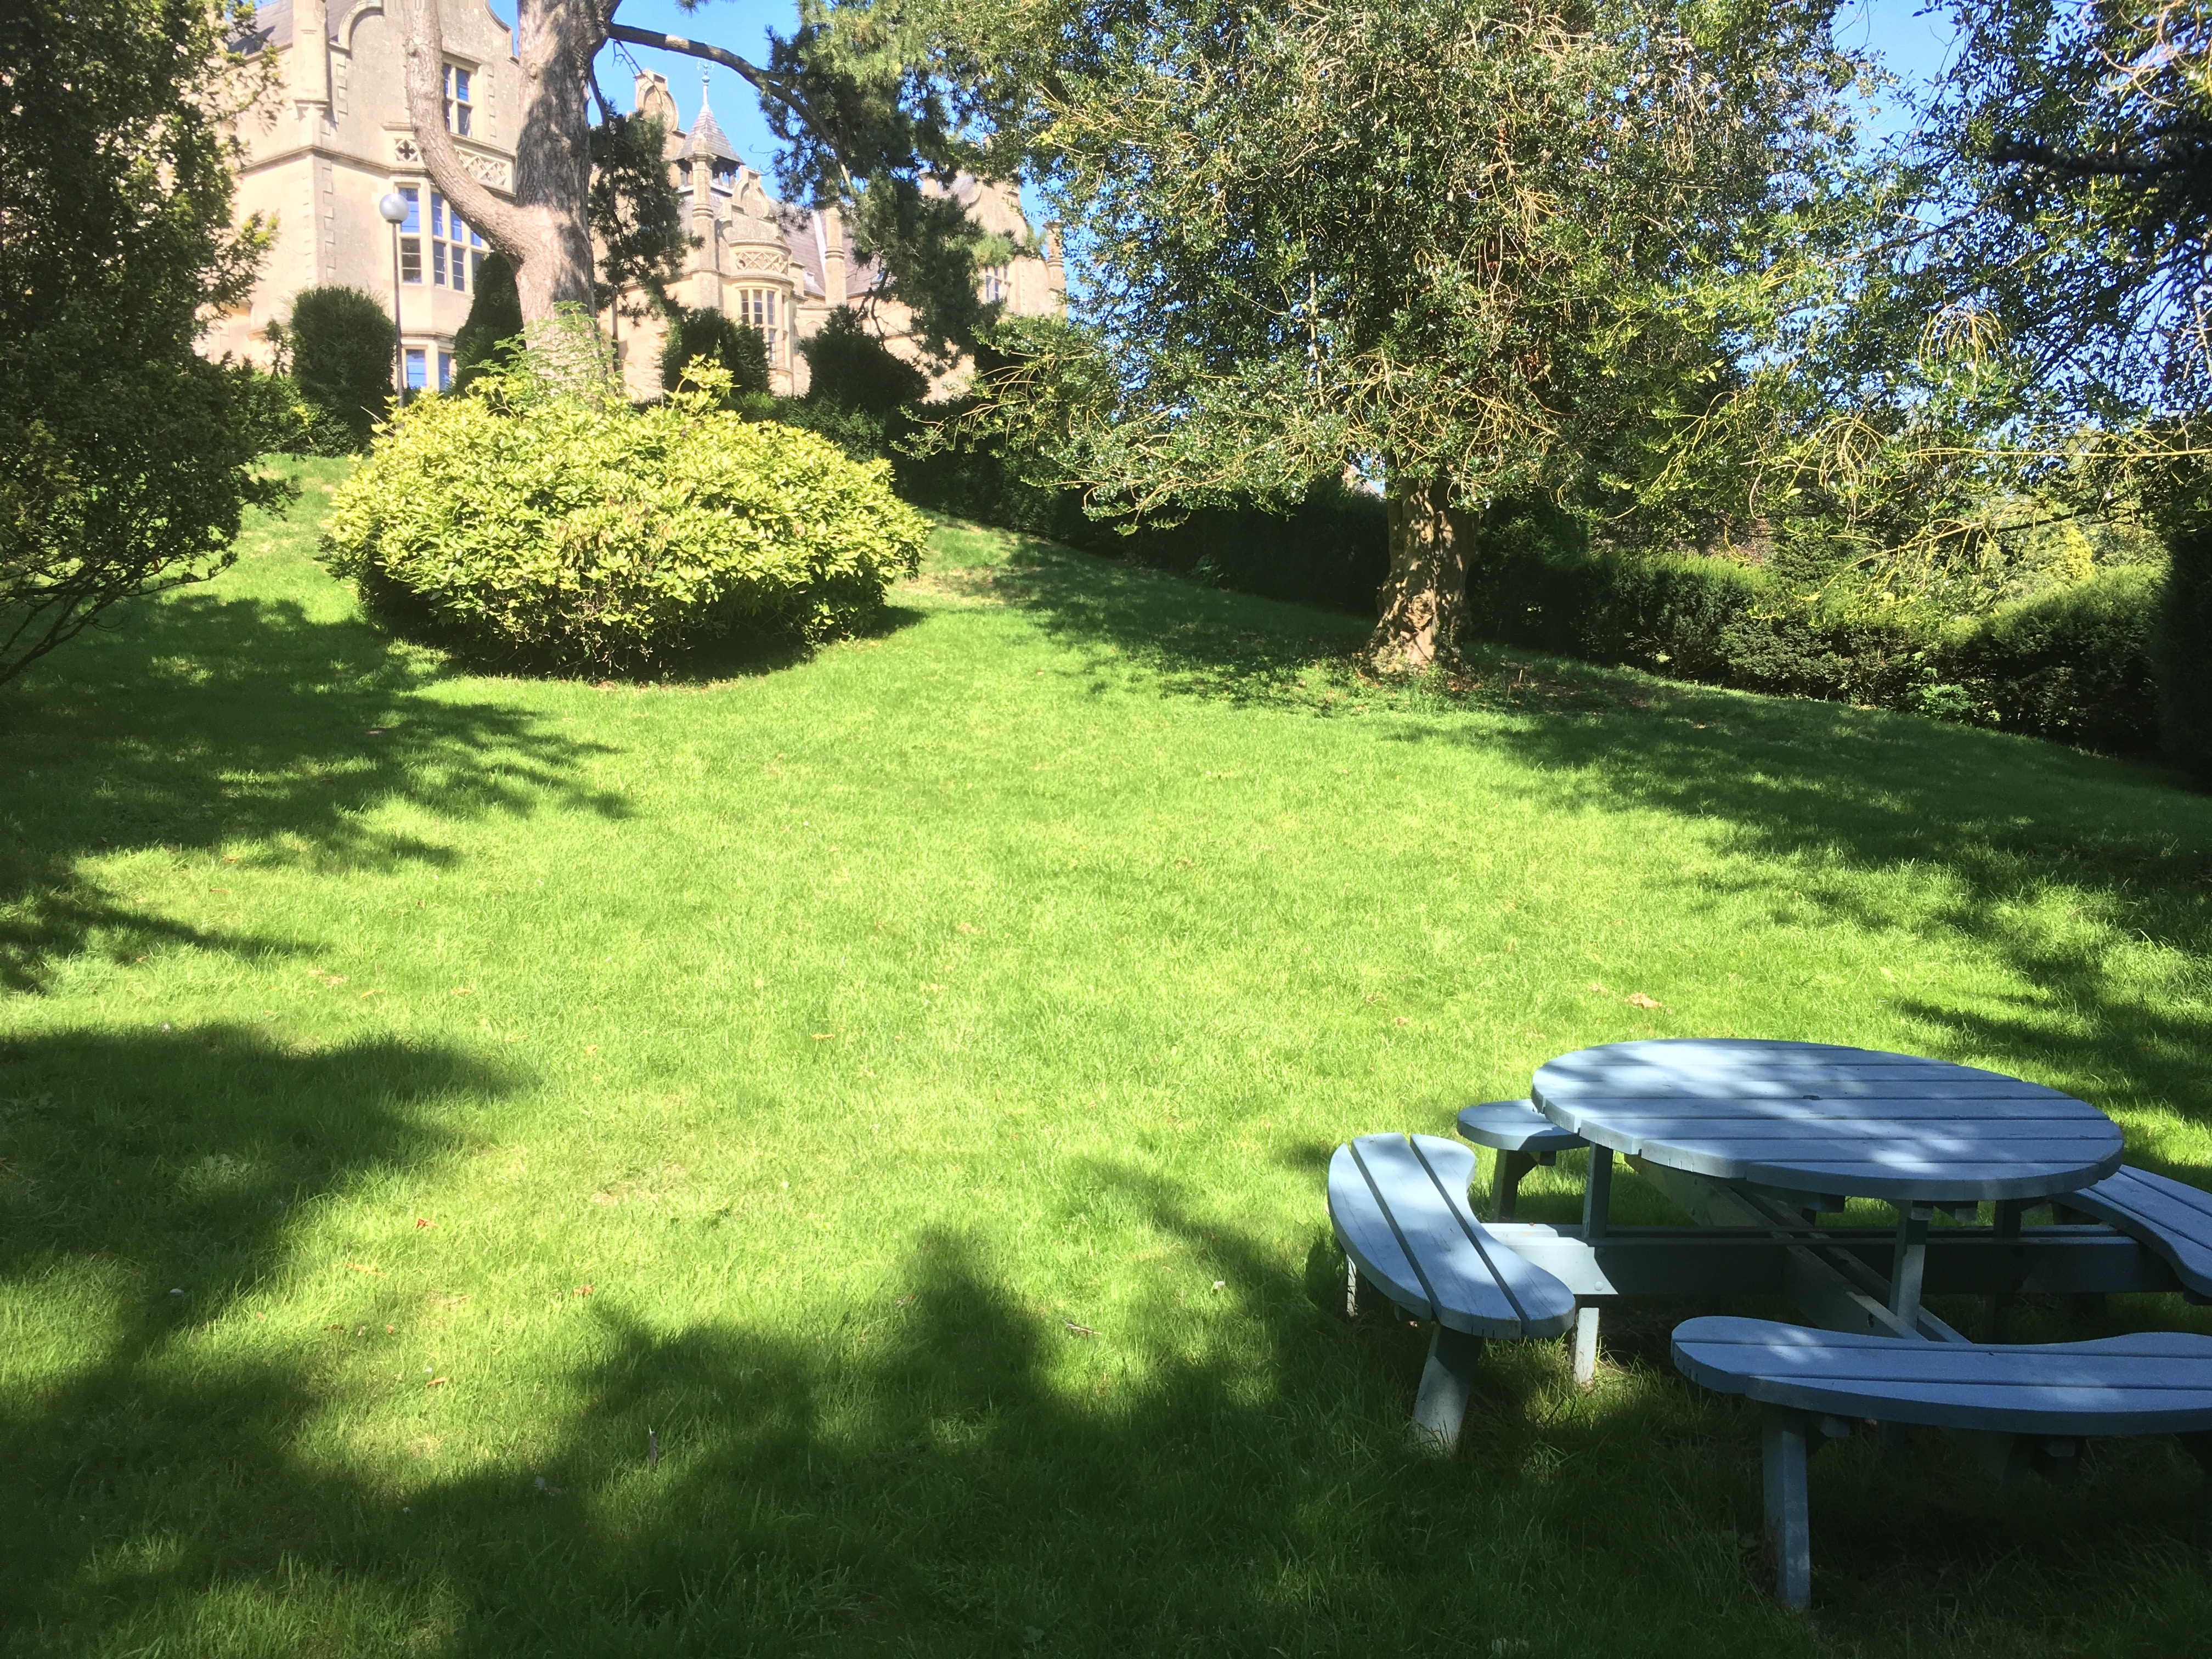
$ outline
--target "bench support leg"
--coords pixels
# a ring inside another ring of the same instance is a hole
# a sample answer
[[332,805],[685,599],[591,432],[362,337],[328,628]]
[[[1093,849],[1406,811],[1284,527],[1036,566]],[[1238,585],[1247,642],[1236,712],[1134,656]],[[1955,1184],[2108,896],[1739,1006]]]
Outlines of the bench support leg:
[[1808,1423],[1802,1413],[1768,1405],[1762,1408],[1761,1429],[1765,1540],[1778,1563],[1778,1595],[1787,1605],[1802,1610],[1810,1605],[1809,1500],[1808,1480]]
[[2195,1528],[2195,1541],[2200,1549],[2212,1550],[2212,1432],[2193,1432],[2177,1436],[2186,1450],[2191,1453],[2203,1472],[2203,1481],[2198,1501]]
[[1449,1455],[1456,1449],[1474,1376],[1484,1348],[1484,1338],[1437,1325],[1414,1406],[1412,1434],[1417,1448],[1440,1455]]
[[1518,1188],[1523,1178],[1535,1165],[1536,1158],[1526,1152],[1500,1151],[1495,1154],[1492,1196],[1492,1217],[1498,1220],[1512,1220],[1516,1213]]
[[1347,1254],[1346,1262],[1344,1316],[1347,1322],[1357,1321],[1359,1310],[1358,1287],[1358,1274],[1356,1264]]
[[1577,1307],[1573,1354],[1573,1376],[1577,1386],[1585,1389],[1591,1387],[1594,1382],[1598,1353],[1600,1310],[1595,1304],[1584,1304]]

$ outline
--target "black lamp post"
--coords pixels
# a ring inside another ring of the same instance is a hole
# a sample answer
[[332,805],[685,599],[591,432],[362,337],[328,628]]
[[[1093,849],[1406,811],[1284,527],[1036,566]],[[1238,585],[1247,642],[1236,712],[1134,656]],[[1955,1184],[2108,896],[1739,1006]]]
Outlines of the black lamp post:
[[404,404],[405,389],[404,332],[401,319],[401,268],[398,234],[400,227],[407,216],[408,205],[404,198],[396,191],[386,193],[379,203],[380,216],[392,227],[394,295],[393,313],[395,333],[395,402]]

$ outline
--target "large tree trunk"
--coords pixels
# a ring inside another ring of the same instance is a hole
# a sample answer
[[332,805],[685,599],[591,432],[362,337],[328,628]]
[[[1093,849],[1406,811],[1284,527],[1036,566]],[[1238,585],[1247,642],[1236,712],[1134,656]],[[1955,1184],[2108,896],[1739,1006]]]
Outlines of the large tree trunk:
[[465,218],[516,263],[515,278],[526,325],[543,324],[563,301],[579,304],[588,319],[593,313],[593,260],[586,210],[590,173],[587,88],[591,59],[605,40],[611,6],[591,0],[518,0],[517,33],[524,86],[511,205],[492,194],[470,170],[444,124],[442,44],[436,0],[409,0],[410,26],[405,45],[408,106],[416,140],[433,182]]
[[1454,661],[1466,605],[1466,556],[1449,508],[1449,485],[1442,479],[1401,482],[1394,472],[1387,501],[1390,572],[1378,595],[1379,619],[1368,648],[1376,667],[1385,672],[1411,672]]

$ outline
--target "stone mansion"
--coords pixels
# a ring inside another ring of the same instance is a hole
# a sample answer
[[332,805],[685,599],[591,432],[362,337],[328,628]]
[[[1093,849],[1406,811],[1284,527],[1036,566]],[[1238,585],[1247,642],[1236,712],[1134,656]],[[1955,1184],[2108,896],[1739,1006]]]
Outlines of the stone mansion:
[[[386,19],[386,0],[262,0],[257,20],[283,65],[280,90],[244,118],[237,210],[273,218],[276,238],[248,305],[218,319],[205,343],[210,352],[264,356],[265,325],[288,317],[293,295],[305,288],[343,284],[392,303],[397,239],[398,296],[408,385],[440,387],[452,377],[453,337],[468,313],[486,245],[434,188],[414,144],[405,105],[400,25]],[[698,120],[684,131],[665,77],[647,72],[635,78],[636,109],[663,118],[669,159],[694,244],[672,295],[689,307],[719,308],[760,330],[768,343],[773,389],[804,393],[807,365],[793,346],[815,331],[836,307],[852,303],[902,356],[905,317],[896,301],[866,302],[883,281],[879,270],[860,260],[836,211],[793,210],[769,195],[763,176],[741,159],[702,99]],[[511,191],[521,86],[508,28],[481,0],[432,0],[443,9],[447,124],[469,167],[495,193]],[[1065,281],[1057,247],[1035,236],[1009,191],[963,178],[954,189],[980,224],[1041,250],[983,275],[984,295],[1016,315],[1061,314]],[[641,398],[659,393],[662,325],[608,317],[629,390]],[[394,190],[410,204],[410,217],[395,231],[379,216],[379,199]]]

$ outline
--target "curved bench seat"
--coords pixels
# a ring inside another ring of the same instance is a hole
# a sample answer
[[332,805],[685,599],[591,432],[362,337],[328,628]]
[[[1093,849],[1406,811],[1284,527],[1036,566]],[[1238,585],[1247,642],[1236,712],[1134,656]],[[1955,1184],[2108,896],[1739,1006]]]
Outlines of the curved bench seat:
[[1356,1286],[1363,1279],[1413,1318],[1435,1321],[1437,1331],[1414,1411],[1416,1437],[1443,1450],[1455,1446],[1474,1370],[1485,1338],[1539,1338],[1562,1334],[1576,1320],[1575,1296],[1562,1281],[1496,1241],[1476,1219],[1466,1199],[1476,1162],[1468,1149],[1437,1137],[1389,1133],[1360,1137],[1336,1150],[1329,1167],[1328,1199],[1331,1220]]
[[1554,1164],[1559,1152],[1586,1147],[1589,1144],[1582,1136],[1553,1123],[1527,1099],[1477,1103],[1462,1109],[1456,1118],[1457,1133],[1467,1140],[1496,1151],[1492,1185],[1492,1219],[1507,1220],[1515,1217],[1520,1182],[1533,1167]]
[[2085,1213],[2135,1237],[2170,1265],[2191,1302],[2212,1302],[2212,1194],[2165,1176],[2124,1165],[2112,1176],[2061,1199],[2063,1207]]
[[1812,1329],[1749,1318],[1708,1317],[1687,1321],[1674,1330],[1671,1349],[1678,1370],[1705,1387],[1759,1401],[1765,1409],[1762,1436],[1768,1538],[1779,1559],[1780,1595],[1795,1607],[1810,1601],[1809,1521],[1805,1465],[1810,1449],[1863,1420],[2050,1440],[2049,1451],[2070,1459],[2075,1438],[2172,1432],[2204,1462],[2212,1453],[2212,1335],[2150,1332],[2075,1343],[2008,1346],[1923,1341]]

